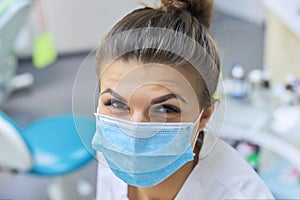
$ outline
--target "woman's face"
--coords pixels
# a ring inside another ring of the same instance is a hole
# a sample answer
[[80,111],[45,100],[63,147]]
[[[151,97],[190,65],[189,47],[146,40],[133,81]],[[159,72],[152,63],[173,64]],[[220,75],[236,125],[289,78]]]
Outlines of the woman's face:
[[159,64],[139,64],[136,62],[127,62],[115,61],[103,71],[100,77],[100,84],[101,88],[99,96],[98,107],[98,113],[101,114],[138,122],[195,122],[200,113],[200,107],[196,93],[184,74],[174,69],[174,68]]

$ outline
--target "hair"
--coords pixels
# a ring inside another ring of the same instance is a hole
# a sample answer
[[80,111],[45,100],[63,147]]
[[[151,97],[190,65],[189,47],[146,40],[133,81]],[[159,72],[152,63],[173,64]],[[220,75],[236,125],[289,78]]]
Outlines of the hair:
[[124,62],[128,62],[133,60],[143,63],[158,63],[176,67],[187,71],[196,83],[195,88],[202,106],[206,107],[212,105],[213,101],[213,96],[217,88],[220,69],[220,59],[218,51],[214,41],[209,31],[213,10],[213,0],[161,0],[161,5],[158,7],[152,7],[146,6],[143,8],[137,9],[130,13],[113,26],[104,38],[97,50],[96,60],[97,64],[97,72],[100,78],[100,69],[103,64],[115,60],[120,60]]

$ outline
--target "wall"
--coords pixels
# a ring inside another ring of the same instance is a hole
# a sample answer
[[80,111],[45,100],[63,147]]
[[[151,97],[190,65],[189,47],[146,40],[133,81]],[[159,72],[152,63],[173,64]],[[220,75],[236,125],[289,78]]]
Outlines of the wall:
[[[140,6],[139,0],[87,0],[83,1],[75,0],[42,0],[45,15],[49,25],[49,29],[54,36],[57,50],[59,54],[78,52],[89,50],[95,47],[107,30],[118,20],[130,11]],[[16,47],[18,54],[22,57],[31,56],[32,45],[36,36],[40,33],[40,28],[37,24],[37,15],[33,8],[28,20],[23,29],[22,33],[19,38]]]
[[266,27],[265,40],[265,50],[264,48],[265,54],[264,65],[270,69],[271,74],[272,78],[272,82],[277,83],[283,83],[286,75],[290,73],[294,74],[296,77],[300,78],[300,58],[299,54],[300,50],[300,38],[285,24],[272,12],[268,12],[267,19],[268,23]]
[[277,83],[281,83],[285,82],[285,78],[287,74],[292,74],[298,78],[300,77],[300,59],[299,55],[300,49],[300,28],[299,24],[300,18],[299,12],[300,8],[300,0],[263,0],[268,12],[266,20],[265,43],[265,54],[264,65],[270,69],[273,82]]
[[215,3],[218,9],[223,12],[230,15],[247,21],[251,23],[257,24],[261,24],[264,22],[265,14],[265,10],[263,5],[262,0],[215,0]]
[[[50,30],[53,34],[55,39],[55,45],[59,54],[78,52],[89,50],[95,47],[107,30],[119,19],[132,10],[140,6],[141,1],[150,4],[158,1],[152,0],[87,0],[83,1],[75,0],[42,0],[46,18],[47,17]],[[214,0],[218,9],[225,13],[256,24],[261,24],[264,18],[264,12],[261,0]],[[28,19],[18,40],[16,47],[19,56],[24,57],[31,56],[32,48],[35,38],[40,32],[40,27],[36,25],[38,24],[37,15],[32,8],[32,12]]]

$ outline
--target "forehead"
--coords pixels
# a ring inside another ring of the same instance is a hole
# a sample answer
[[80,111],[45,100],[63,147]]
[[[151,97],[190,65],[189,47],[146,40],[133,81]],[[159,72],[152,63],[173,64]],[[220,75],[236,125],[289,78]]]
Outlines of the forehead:
[[146,86],[152,85],[154,90],[165,89],[169,90],[169,91],[190,97],[195,97],[195,93],[190,81],[189,82],[188,77],[178,70],[176,68],[165,65],[155,63],[147,64],[140,64],[136,62],[129,62],[115,61],[108,66],[103,71],[100,77],[101,91],[110,88],[121,94],[125,95],[133,92],[138,89],[142,88]]

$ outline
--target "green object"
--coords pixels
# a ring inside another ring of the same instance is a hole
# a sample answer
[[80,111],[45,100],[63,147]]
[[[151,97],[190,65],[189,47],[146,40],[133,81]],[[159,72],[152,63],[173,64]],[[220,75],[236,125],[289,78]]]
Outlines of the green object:
[[259,161],[259,154],[256,152],[255,152],[248,157],[248,162],[254,167],[256,167],[258,165]]
[[33,63],[35,67],[41,69],[46,67],[52,63],[57,59],[57,54],[56,50],[54,46],[54,40],[52,34],[48,32],[44,32],[37,38],[34,45],[33,58]]

